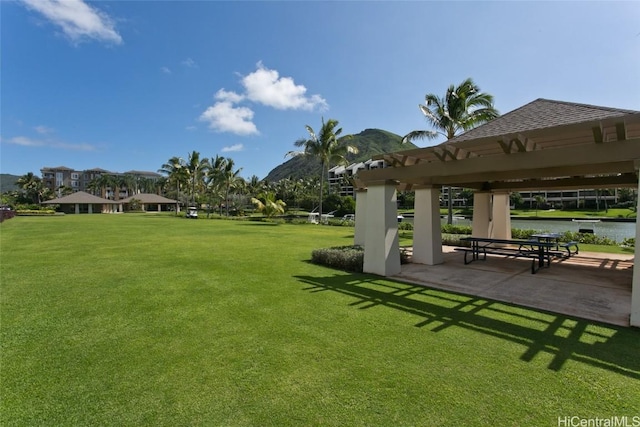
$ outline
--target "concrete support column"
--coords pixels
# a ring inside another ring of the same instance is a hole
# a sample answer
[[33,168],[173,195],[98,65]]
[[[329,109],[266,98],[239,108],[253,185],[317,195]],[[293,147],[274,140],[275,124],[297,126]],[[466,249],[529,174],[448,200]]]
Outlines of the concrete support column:
[[[631,326],[640,327],[640,265],[635,265],[638,261],[637,256],[634,260],[633,276],[632,283],[631,307],[630,322]],[[640,224],[637,220],[636,226],[635,242],[640,242],[640,230],[639,226]],[[640,168],[640,160],[636,160],[634,165],[637,175]],[[640,198],[638,198],[637,204],[637,208],[640,208]],[[640,192],[640,180],[637,187]]]
[[429,265],[434,265],[443,263],[441,227],[439,204],[439,200],[440,192],[439,188],[419,188],[415,190],[415,200],[413,252],[412,262]]
[[367,201],[367,189],[359,189],[356,191],[355,198],[356,205],[355,220],[354,245],[364,246],[365,244],[366,227]]
[[492,219],[490,223],[490,237],[498,239],[511,239],[512,236],[511,231],[510,208],[510,200],[508,192],[501,192],[499,193],[494,193],[492,197]]
[[89,203],[88,206],[88,213],[91,214],[93,213],[93,204]]
[[472,237],[489,237],[491,213],[491,193],[487,192],[474,192],[473,207],[472,230]]
[[157,207],[157,211],[160,212],[161,212],[161,204],[158,204]]
[[383,181],[379,183],[371,183],[367,191],[366,202],[367,212],[365,221],[366,229],[364,259],[364,272],[387,276],[398,274],[401,270],[397,214],[396,181]]
[[80,212],[80,208],[79,204],[76,203],[75,206],[75,214],[79,214]]

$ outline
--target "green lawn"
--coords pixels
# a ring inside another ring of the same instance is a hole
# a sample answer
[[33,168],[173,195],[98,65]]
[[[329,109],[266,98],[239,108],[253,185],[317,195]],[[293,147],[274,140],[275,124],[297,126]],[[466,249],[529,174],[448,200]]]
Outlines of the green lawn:
[[513,218],[522,217],[562,218],[636,218],[636,212],[631,209],[614,208],[606,210],[603,209],[599,211],[591,210],[545,210],[527,209],[511,210],[511,214]]
[[353,228],[215,220],[186,220],[164,215],[69,215],[62,217],[18,217],[0,224],[1,275],[0,323],[0,424],[11,426],[141,425],[284,426],[450,426],[558,426],[558,416],[588,417],[637,416],[640,396],[640,330],[610,326],[461,295],[412,286],[369,275],[344,273],[308,263],[313,248],[351,244]]

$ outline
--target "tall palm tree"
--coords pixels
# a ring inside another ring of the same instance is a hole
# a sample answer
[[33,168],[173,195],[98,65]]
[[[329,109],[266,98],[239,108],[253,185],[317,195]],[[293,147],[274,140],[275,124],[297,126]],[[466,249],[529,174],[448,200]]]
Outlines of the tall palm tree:
[[209,166],[209,163],[207,159],[200,159],[200,152],[194,151],[189,154],[186,164],[186,169],[188,173],[188,178],[191,185],[191,203],[195,206],[196,198],[196,189],[204,186],[204,178],[206,170]]
[[[420,139],[434,139],[442,135],[448,140],[453,138],[460,132],[464,132],[489,121],[499,116],[499,112],[494,108],[492,95],[481,92],[480,88],[475,84],[471,78],[467,78],[458,86],[450,85],[443,98],[429,92],[425,97],[425,105],[418,105],[428,122],[434,130],[417,130],[409,133],[403,137],[403,142],[412,141]],[[452,224],[452,188],[448,187],[448,216],[447,223]]]
[[314,130],[307,124],[305,127],[311,138],[298,140],[293,144],[297,147],[303,147],[303,151],[290,151],[284,156],[298,156],[302,155],[320,160],[321,166],[320,180],[319,215],[322,216],[322,204],[325,173],[329,168],[331,164],[347,164],[348,162],[346,158],[347,154],[359,152],[356,147],[344,143],[346,137],[339,140],[338,137],[342,132],[342,128],[338,128],[339,121],[330,118],[326,123],[322,118],[322,125],[319,134],[316,134]]
[[[226,158],[222,156],[216,155],[216,158],[212,157],[208,162],[208,166],[204,173],[205,189],[208,197],[210,209],[211,208],[216,200],[220,207],[220,214],[222,214],[222,201],[224,197],[224,192],[223,173],[226,163]],[[209,208],[208,215],[209,215],[210,210]]]
[[224,164],[222,171],[222,181],[224,185],[225,193],[225,201],[226,215],[229,216],[229,198],[231,189],[235,187],[238,183],[238,181],[242,179],[239,175],[242,169],[242,168],[234,170],[235,165],[233,160],[231,158],[227,158]]
[[[181,187],[183,183],[187,182],[188,176],[185,163],[183,159],[179,157],[174,156],[168,160],[168,162],[162,165],[158,172],[167,176],[168,182],[172,183],[175,186],[177,194],[176,193],[176,198],[180,203],[180,193]],[[177,216],[177,209],[176,214]]]

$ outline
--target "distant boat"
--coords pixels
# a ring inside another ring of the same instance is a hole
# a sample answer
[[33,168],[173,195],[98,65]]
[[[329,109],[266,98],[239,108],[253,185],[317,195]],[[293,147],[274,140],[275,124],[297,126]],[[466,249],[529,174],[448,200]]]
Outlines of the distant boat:
[[595,224],[600,222],[600,220],[594,220],[576,219],[571,220],[579,224],[578,229],[578,233],[591,234],[595,234]]

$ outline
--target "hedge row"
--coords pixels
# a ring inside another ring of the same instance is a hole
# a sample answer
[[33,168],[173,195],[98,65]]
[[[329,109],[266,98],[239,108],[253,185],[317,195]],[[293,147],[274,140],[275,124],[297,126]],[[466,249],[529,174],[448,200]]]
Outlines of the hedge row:
[[[363,272],[364,256],[364,247],[355,245],[353,246],[342,246],[312,250],[311,259],[312,263],[351,272]],[[409,262],[409,255],[405,250],[401,248],[400,255],[401,264],[405,264]]]

